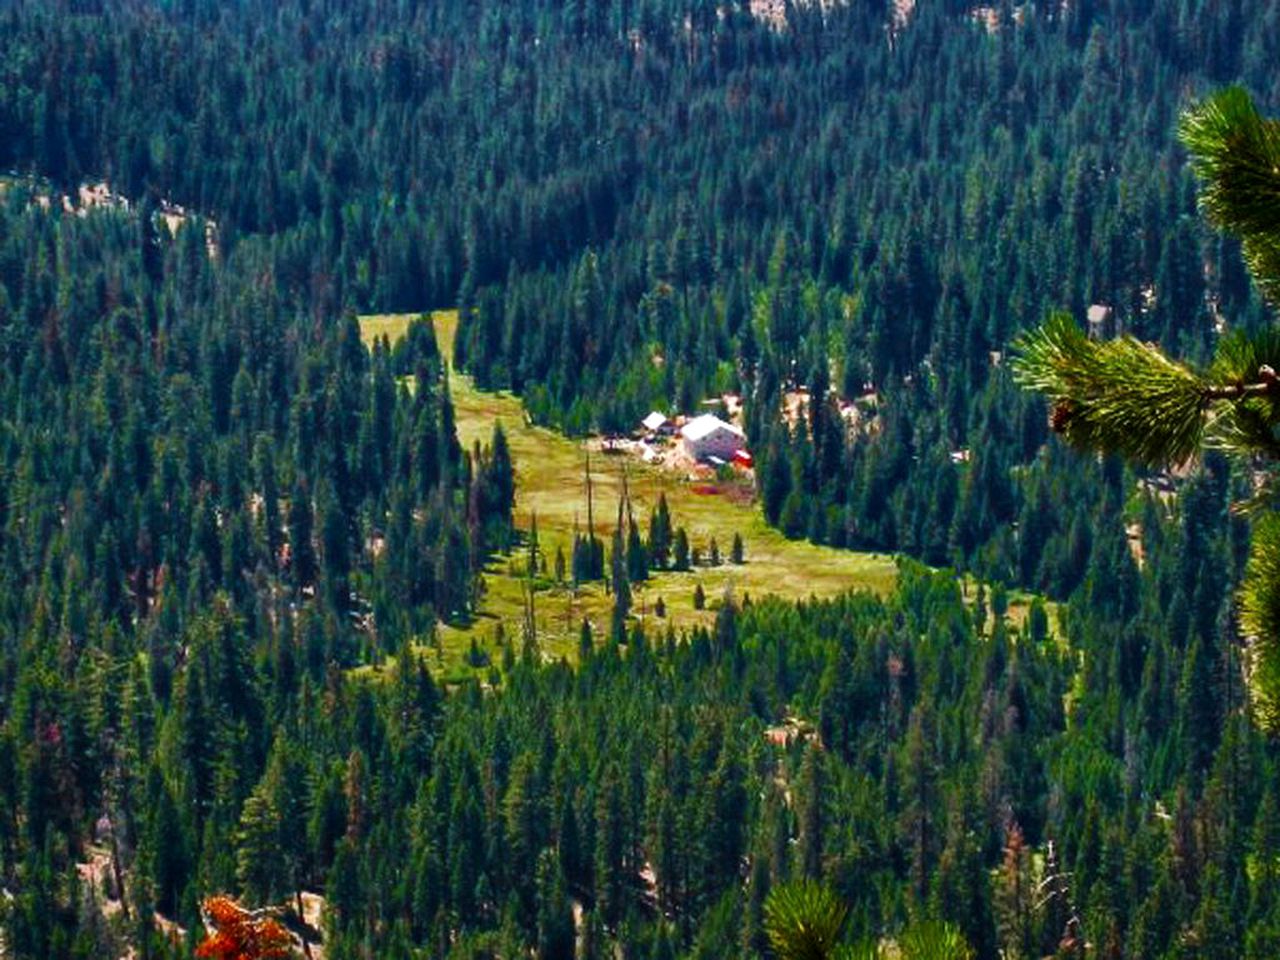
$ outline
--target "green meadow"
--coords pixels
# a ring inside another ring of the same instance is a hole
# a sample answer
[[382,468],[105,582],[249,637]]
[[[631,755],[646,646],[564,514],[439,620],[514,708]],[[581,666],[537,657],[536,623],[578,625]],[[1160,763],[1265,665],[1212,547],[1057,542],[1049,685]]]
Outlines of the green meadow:
[[[855,589],[887,594],[896,581],[896,563],[890,555],[831,548],[789,539],[767,525],[743,484],[715,485],[720,492],[708,493],[706,483],[693,483],[673,471],[644,463],[632,455],[601,455],[598,450],[590,456],[595,530],[608,547],[625,483],[635,515],[647,535],[649,513],[664,493],[676,527],[685,527],[692,547],[702,551],[704,564],[688,572],[655,572],[647,582],[633,585],[633,613],[652,634],[711,623],[726,594],[738,600],[774,594],[790,598],[829,597]],[[489,443],[496,423],[503,424],[517,472],[516,524],[525,535],[535,524],[548,575],[535,578],[534,611],[539,646],[545,656],[574,658],[582,619],[590,621],[599,638],[608,628],[613,601],[600,583],[574,589],[554,581],[555,554],[562,549],[568,562],[575,525],[586,530],[587,500],[584,467],[589,445],[528,422],[519,398],[511,393],[478,391],[469,377],[451,368],[457,311],[438,311],[431,314],[443,355],[449,363],[451,390],[460,442],[469,450],[475,442]],[[428,655],[445,675],[463,675],[472,641],[497,662],[499,628],[519,646],[525,614],[527,546],[520,545],[510,555],[495,556],[486,568],[486,590],[479,615],[468,625],[442,625],[436,650]],[[368,344],[384,336],[393,342],[403,336],[414,315],[373,315],[360,318],[362,339]],[[738,565],[727,562],[735,533],[745,541],[745,563]],[[1013,596],[1008,618],[1016,623],[1025,616],[1026,598]],[[713,538],[723,559],[719,566],[704,565]],[[700,583],[707,599],[705,610],[694,609],[694,592]],[[654,612],[660,597],[665,608],[662,618]]]

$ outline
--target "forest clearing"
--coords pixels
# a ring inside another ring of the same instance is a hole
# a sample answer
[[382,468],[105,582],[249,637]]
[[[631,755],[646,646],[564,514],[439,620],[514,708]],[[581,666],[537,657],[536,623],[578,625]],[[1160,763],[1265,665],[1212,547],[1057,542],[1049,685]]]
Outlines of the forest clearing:
[[[593,441],[578,441],[530,423],[518,397],[506,391],[488,392],[475,388],[472,378],[453,369],[453,343],[457,322],[456,310],[431,312],[439,346],[449,366],[449,383],[459,439],[465,449],[490,442],[495,422],[503,424],[518,477],[514,519],[526,542],[487,563],[481,613],[468,625],[441,625],[438,645],[429,662],[448,677],[460,678],[500,660],[499,629],[519,648],[525,615],[527,537],[536,517],[539,553],[547,568],[533,581],[538,644],[544,656],[575,658],[583,618],[589,621],[597,639],[607,635],[613,600],[601,583],[584,584],[575,591],[554,579],[556,551],[570,555],[575,525],[585,533],[587,522],[585,456]],[[625,482],[637,523],[647,533],[650,513],[664,494],[675,526],[687,530],[691,547],[704,561],[688,571],[654,571],[648,581],[633,585],[633,617],[643,622],[651,637],[712,623],[727,591],[739,602],[748,597],[824,598],[859,589],[886,596],[896,583],[896,561],[892,555],[841,549],[790,539],[766,523],[757,505],[736,492],[710,493],[706,483],[693,483],[669,470],[630,458],[591,455],[594,526],[607,546],[615,526]],[[359,317],[362,340],[369,346],[380,336],[395,344],[418,314],[380,314]],[[1025,618],[1030,598],[1011,591],[1008,620],[1016,626]],[[745,563],[728,562],[734,535],[743,537]],[[477,667],[467,663],[473,639],[482,656]],[[707,563],[713,539],[722,560],[718,566]],[[696,609],[694,594],[700,584],[706,597],[705,609]],[[654,613],[660,598],[665,615]]]
[[[675,525],[686,529],[692,549],[707,557],[713,537],[723,560],[719,566],[699,565],[687,572],[655,571],[647,583],[633,584],[634,613],[652,634],[711,624],[727,589],[740,602],[745,596],[828,597],[859,588],[887,595],[896,581],[895,561],[890,555],[842,550],[789,539],[766,524],[757,507],[732,497],[710,494],[669,471],[629,458],[593,455],[591,464],[595,532],[607,545],[615,527],[625,478],[636,521],[647,532],[650,513],[664,493]],[[452,346],[458,315],[453,310],[432,313],[440,348],[450,367],[450,389],[460,441],[465,449],[490,441],[495,422],[500,422],[507,434],[517,474],[516,524],[526,538],[536,516],[539,548],[548,572],[536,580],[535,611],[539,644],[544,655],[574,657],[583,618],[590,620],[597,639],[607,633],[612,600],[601,583],[584,585],[576,592],[554,582],[555,555],[561,548],[569,556],[575,523],[586,530],[585,444],[528,422],[519,398],[507,392],[484,392],[452,367]],[[482,614],[468,626],[442,626],[440,639],[446,673],[464,672],[471,639],[496,662],[500,654],[493,646],[499,622],[518,647],[524,612],[526,543],[487,564]],[[393,342],[404,334],[415,315],[376,315],[360,317],[361,334],[366,344],[383,335]],[[728,559],[735,532],[743,538],[746,563],[734,565]],[[700,583],[707,599],[705,610],[694,609],[694,591]],[[661,597],[666,617],[658,618],[653,611]]]

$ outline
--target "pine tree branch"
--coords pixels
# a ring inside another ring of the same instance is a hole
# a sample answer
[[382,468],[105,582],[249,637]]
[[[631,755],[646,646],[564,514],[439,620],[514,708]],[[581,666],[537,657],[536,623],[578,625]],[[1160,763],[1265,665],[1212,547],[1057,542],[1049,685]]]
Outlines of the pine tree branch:
[[1213,366],[1204,375],[1171,360],[1153,346],[1128,338],[1105,342],[1090,341],[1068,317],[1058,316],[1016,343],[1021,352],[1011,363],[1018,382],[1046,394],[1053,403],[1052,426],[1070,444],[1086,449],[1118,453],[1149,466],[1183,463],[1203,445],[1243,456],[1280,460],[1280,378],[1274,367],[1280,364],[1280,334],[1270,330],[1250,337],[1235,335],[1224,340]]
[[1244,385],[1212,384],[1183,365],[1171,361],[1157,349],[1130,337],[1104,342],[1090,341],[1069,317],[1059,313],[1038,330],[1023,336],[1015,345],[1020,354],[1011,361],[1017,382],[1046,394],[1053,404],[1052,428],[1074,447],[1116,453],[1149,465],[1184,462],[1200,447],[1204,432],[1207,408],[1216,398],[1212,392],[1226,387],[1228,394],[1244,391]]
[[1280,241],[1273,237],[1260,235],[1243,240],[1243,256],[1248,269],[1266,300],[1273,305],[1280,305]]
[[1280,476],[1272,469],[1259,478],[1255,473],[1255,490],[1251,495],[1232,504],[1230,509],[1233,514],[1251,519],[1255,519],[1268,513],[1280,510]]
[[1202,395],[1206,403],[1218,400],[1243,400],[1251,397],[1274,396],[1280,395],[1280,383],[1273,368],[1266,366],[1258,371],[1258,382],[1217,385],[1208,384],[1204,387]]
[[1261,458],[1280,463],[1280,440],[1276,433],[1276,426],[1280,419],[1280,396],[1270,393],[1224,405],[1206,426],[1204,446],[1238,457],[1248,459]]
[[1220,340],[1213,360],[1207,373],[1208,378],[1218,383],[1233,383],[1244,382],[1255,376],[1263,377],[1270,375],[1260,373],[1264,367],[1280,368],[1280,329],[1268,328],[1259,331],[1246,333],[1238,331],[1229,332]]
[[1248,94],[1241,87],[1230,87],[1216,94],[1183,115],[1179,131],[1180,138],[1190,153],[1192,169],[1203,182],[1200,198],[1201,207],[1212,222],[1245,238],[1258,234],[1273,235],[1280,231],[1280,123],[1260,116]]
[[[1280,421],[1280,398],[1275,391],[1256,386],[1235,403],[1222,404],[1207,431],[1206,445],[1235,456],[1280,461],[1280,439],[1275,430]],[[1250,333],[1231,332],[1220,341],[1216,355],[1207,375],[1208,379],[1219,384],[1241,384],[1252,381],[1256,384],[1273,384],[1276,379],[1275,369],[1280,366],[1280,330],[1269,328]]]
[[1203,183],[1199,204],[1212,223],[1241,237],[1246,263],[1264,295],[1273,302],[1280,302],[1280,122],[1261,117],[1249,95],[1241,87],[1232,87],[1218,93],[1184,114],[1178,134],[1191,155],[1191,167]]

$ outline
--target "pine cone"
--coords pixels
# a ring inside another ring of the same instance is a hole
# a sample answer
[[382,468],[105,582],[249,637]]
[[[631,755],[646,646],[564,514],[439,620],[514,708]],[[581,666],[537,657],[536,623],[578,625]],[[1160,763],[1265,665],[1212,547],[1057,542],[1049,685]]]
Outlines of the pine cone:
[[1074,409],[1070,400],[1064,398],[1056,401],[1049,415],[1049,425],[1053,432],[1059,434],[1065,433],[1074,415]]

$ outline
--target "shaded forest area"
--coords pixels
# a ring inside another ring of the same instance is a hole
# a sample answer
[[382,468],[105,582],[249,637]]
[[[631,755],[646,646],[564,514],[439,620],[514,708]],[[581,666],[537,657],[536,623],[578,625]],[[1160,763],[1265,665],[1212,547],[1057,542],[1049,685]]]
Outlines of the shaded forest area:
[[[1173,134],[1184,97],[1242,77],[1270,114],[1280,99],[1280,7],[1273,1],[1080,3],[975,16],[961,3],[920,3],[898,29],[882,4],[790,8],[785,30],[758,23],[744,4],[249,2],[11,4],[0,21],[0,275],[0,944],[16,957],[189,956],[198,932],[198,898],[225,889],[261,904],[322,892],[326,957],[495,956],[757,957],[766,890],[800,874],[829,881],[853,909],[850,936],[891,935],[919,918],[951,921],[981,957],[1059,954],[1070,921],[1097,957],[1273,957],[1280,948],[1277,754],[1246,722],[1229,593],[1243,559],[1246,524],[1226,507],[1245,479],[1211,456],[1191,477],[1136,476],[1113,460],[1080,460],[1047,440],[1044,404],[1012,389],[1001,357],[1012,334],[1056,307],[1107,305],[1124,328],[1189,356],[1204,355],[1217,326],[1263,322],[1235,248],[1203,228]],[[965,601],[955,580],[905,562],[897,594],[800,605],[721,598],[716,628],[685,637],[583,634],[577,671],[510,649],[494,671],[502,689],[444,692],[409,655],[381,674],[346,669],[394,655],[436,623],[475,611],[483,555],[511,538],[512,468],[499,433],[490,448],[460,449],[438,351],[425,326],[394,349],[363,349],[353,312],[415,310],[457,301],[463,312],[459,358],[481,385],[517,388],[534,418],[573,433],[628,427],[652,406],[694,407],[708,393],[743,392],[766,516],[795,537],[902,552],[1071,600],[1060,644],[1034,614],[1016,638],[1003,622],[1002,591]],[[79,216],[38,200],[103,178],[133,206]],[[790,431],[777,415],[784,394],[803,382],[818,399]],[[874,392],[876,416],[846,432],[837,402]],[[193,213],[173,237],[159,214],[172,202]],[[78,869],[105,849],[118,877]]]

